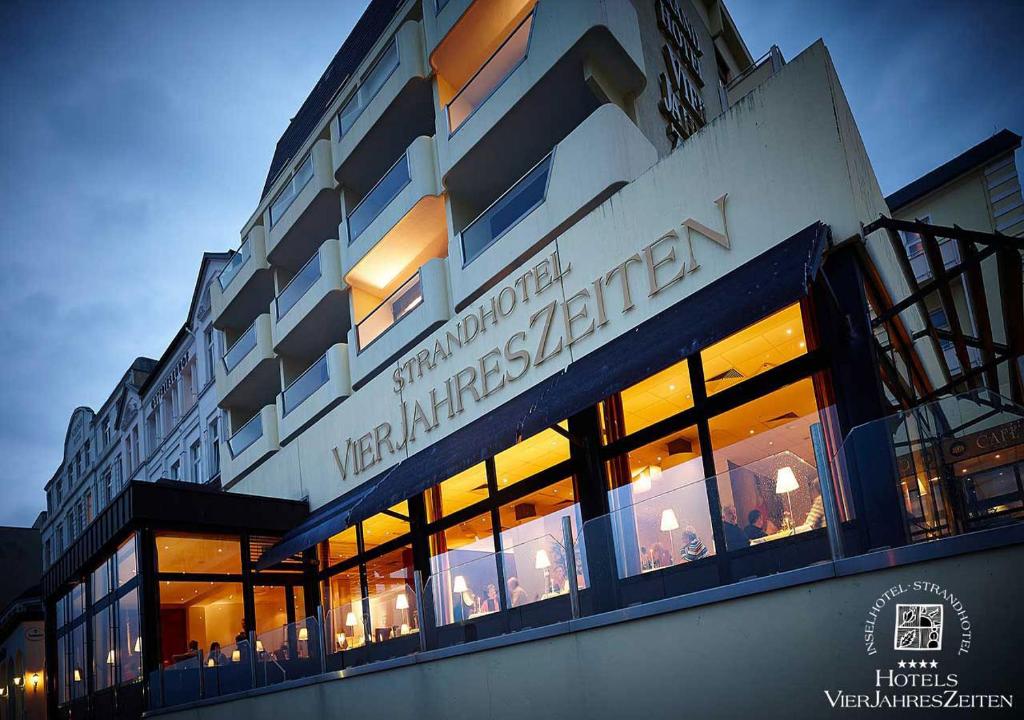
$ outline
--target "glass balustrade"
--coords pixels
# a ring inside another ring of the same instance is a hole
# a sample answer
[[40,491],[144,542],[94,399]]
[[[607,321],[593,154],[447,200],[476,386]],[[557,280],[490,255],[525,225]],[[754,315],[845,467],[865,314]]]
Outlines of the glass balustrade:
[[396,41],[392,40],[388,47],[384,49],[379,57],[364,77],[358,88],[345,103],[338,115],[339,136],[344,136],[351,128],[391,75],[400,66],[400,57]]
[[250,247],[248,237],[231,257],[218,276],[218,281],[223,291],[227,288],[250,257]]
[[285,389],[283,393],[283,409],[284,415],[288,414],[297,407],[328,381],[329,377],[329,372],[326,353],[317,360]]
[[468,264],[477,257],[531,212],[545,201],[552,162],[553,154],[549,154],[474,220],[461,234],[464,264]]
[[254,322],[232,345],[225,353],[223,357],[224,366],[228,372],[232,371],[246,355],[256,347],[257,341],[256,327]]
[[296,622],[272,629],[259,634],[256,639],[256,673],[258,686],[268,686],[321,673],[318,646],[321,629],[316,617],[307,617]]
[[417,272],[362,320],[357,326],[358,341],[360,350],[364,349],[373,341],[424,301],[420,273]]
[[409,183],[411,179],[409,164],[407,155],[403,155],[388,171],[356,206],[348,216],[348,230],[350,243],[359,237],[376,217],[385,209]]
[[262,436],[263,432],[261,415],[258,412],[236,432],[231,437],[228,444],[233,457],[236,457]]
[[465,122],[502,84],[523,61],[527,54],[531,29],[535,13],[531,12],[502,44],[488,60],[459,91],[447,106],[449,132],[454,134]]
[[321,276],[320,254],[318,250],[285,286],[277,297],[276,306],[277,319],[279,320],[296,304]]
[[280,192],[273,202],[270,209],[270,223],[272,228],[279,221],[314,175],[313,158],[310,154],[298,168],[290,180]]

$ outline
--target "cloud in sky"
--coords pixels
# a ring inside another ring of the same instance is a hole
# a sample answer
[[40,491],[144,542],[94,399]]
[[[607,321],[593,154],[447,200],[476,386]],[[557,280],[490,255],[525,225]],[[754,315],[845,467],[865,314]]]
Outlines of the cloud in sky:
[[[240,228],[255,208],[276,140],[364,8],[366,1],[253,0],[243,3],[183,2],[0,3],[0,249],[5,267],[0,286],[0,348],[5,364],[0,399],[0,524],[29,524],[46,502],[41,490],[59,464],[67,420],[76,405],[99,407],[136,355],[158,357],[184,319],[202,251],[234,248]],[[892,191],[1005,126],[1024,131],[1024,94],[1021,90],[1023,3],[998,1],[733,0],[727,4],[755,57],[777,42],[789,59],[821,36],[829,46],[884,191]]]

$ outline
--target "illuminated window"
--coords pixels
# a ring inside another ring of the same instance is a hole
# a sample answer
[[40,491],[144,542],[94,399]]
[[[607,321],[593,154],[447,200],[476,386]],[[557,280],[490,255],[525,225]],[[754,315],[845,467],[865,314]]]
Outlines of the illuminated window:
[[156,542],[159,572],[230,574],[241,574],[241,558],[240,543],[237,538],[214,536],[204,536],[175,533],[161,533],[156,536]]
[[794,304],[701,351],[707,394],[712,395],[807,353],[806,340],[799,304]]
[[409,532],[409,524],[408,520],[409,514],[408,503],[404,501],[384,512],[373,516],[362,523],[363,534],[364,552],[390,541]]
[[118,600],[118,612],[117,645],[119,649],[118,657],[120,672],[120,682],[125,683],[141,678],[143,663],[142,659],[141,630],[141,621],[138,590],[133,588]]
[[112,614],[110,605],[92,614],[92,653],[91,657],[94,689],[101,689],[111,686],[114,681],[114,671],[117,660],[112,634],[111,622]]
[[224,648],[235,643],[237,638],[245,634],[243,594],[241,583],[204,581],[164,581],[159,582],[161,658],[164,663],[173,663],[195,656],[190,646],[194,641],[196,648],[208,653],[213,642]]
[[497,611],[499,607],[498,596],[499,590],[492,523],[490,513],[485,513],[431,536],[431,591],[433,595],[437,623],[441,625],[460,622]]
[[618,553],[619,576],[624,577],[702,559],[715,553],[711,518],[696,428],[690,427],[664,437],[608,462],[607,466],[610,484],[609,499],[613,511],[610,520]]
[[418,627],[415,608],[412,549],[411,544],[366,562],[366,571],[372,642],[379,642],[412,633]]
[[117,549],[115,557],[117,584],[118,588],[122,587],[136,577],[138,573],[137,567],[136,540],[133,534]]
[[[547,429],[528,438],[508,449],[497,454],[494,459],[498,488],[515,483],[561,462],[569,459],[569,441],[565,436],[552,429]],[[568,428],[567,424],[564,420],[559,426],[564,430]]]
[[359,567],[332,575],[324,584],[323,596],[327,604],[325,621],[335,652],[363,646],[365,642],[364,615]]
[[572,479],[567,478],[500,508],[502,560],[507,606],[514,607],[568,593],[569,588],[568,569],[562,526],[562,517],[570,517],[575,538],[580,526],[579,507],[576,503]]
[[488,494],[486,467],[484,463],[480,463],[444,481],[439,485],[429,490],[426,495],[428,520],[434,521],[487,498]]
[[329,567],[348,559],[354,557],[358,554],[357,537],[357,531],[355,526],[351,526],[342,532],[333,536],[328,540],[326,556],[324,567]]
[[[287,599],[286,588],[282,586],[258,586],[253,587],[253,597],[255,613],[255,628],[257,636],[262,636],[269,631],[276,630],[288,624],[287,613]],[[279,647],[270,647],[264,641],[265,650],[272,653],[282,649]]]
[[[733,528],[725,527],[729,549],[744,545],[743,537],[752,542],[757,543],[825,526],[815,455],[810,433],[811,426],[822,421],[812,381],[809,377],[712,418],[709,422],[724,521],[742,530],[742,537]],[[737,536],[737,543],[730,540],[730,534]]]
[[687,361],[683,360],[660,372],[653,375],[613,396],[602,403],[602,419],[604,430],[604,440],[606,444],[691,408],[694,404]]

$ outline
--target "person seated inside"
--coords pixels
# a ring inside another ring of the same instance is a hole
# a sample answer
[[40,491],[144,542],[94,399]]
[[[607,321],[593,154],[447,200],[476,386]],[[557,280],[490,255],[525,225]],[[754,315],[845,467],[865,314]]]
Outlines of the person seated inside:
[[808,486],[808,491],[814,494],[814,498],[810,509],[803,523],[794,530],[799,533],[821,528],[825,526],[825,515],[823,505],[823,500],[817,478],[813,478]]
[[480,613],[488,613],[500,611],[500,606],[496,586],[492,583],[487,585],[486,592],[486,597],[481,601],[480,608]]
[[216,666],[228,664],[229,659],[222,651],[220,643],[216,641],[213,641],[210,646],[207,665],[211,667]]
[[520,584],[517,577],[510,577],[507,582],[509,593],[509,602],[511,607],[516,607],[525,604],[529,601],[528,595],[526,591]]
[[759,539],[767,536],[765,529],[765,518],[759,509],[753,509],[748,514],[748,524],[744,529],[744,533],[749,540]]
[[737,513],[735,507],[730,505],[724,507],[722,511],[723,525],[723,530],[727,548],[729,550],[734,550],[744,548],[749,545],[749,540],[737,523]]

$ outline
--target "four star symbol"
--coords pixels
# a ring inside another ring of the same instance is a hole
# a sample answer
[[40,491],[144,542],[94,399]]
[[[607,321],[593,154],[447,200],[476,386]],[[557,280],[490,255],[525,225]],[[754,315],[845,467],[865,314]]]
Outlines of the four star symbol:
[[938,667],[938,662],[935,660],[928,661],[923,659],[918,661],[911,660],[907,661],[902,660],[898,661],[897,666],[902,669],[904,668],[917,669],[917,668],[924,669],[930,668],[934,669]]

